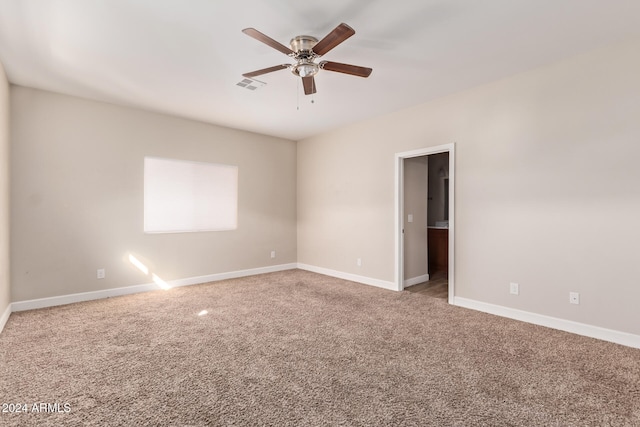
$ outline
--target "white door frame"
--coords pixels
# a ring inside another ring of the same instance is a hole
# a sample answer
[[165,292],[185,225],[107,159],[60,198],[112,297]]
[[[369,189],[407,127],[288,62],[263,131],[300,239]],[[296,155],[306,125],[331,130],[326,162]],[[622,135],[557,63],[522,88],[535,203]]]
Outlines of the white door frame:
[[404,196],[404,159],[442,153],[446,152],[449,153],[449,220],[448,243],[448,300],[449,304],[453,304],[455,294],[454,290],[455,254],[454,242],[455,216],[454,203],[455,205],[455,143],[441,145],[398,153],[395,154],[395,264],[396,289],[401,292],[404,288],[404,247],[403,242]]

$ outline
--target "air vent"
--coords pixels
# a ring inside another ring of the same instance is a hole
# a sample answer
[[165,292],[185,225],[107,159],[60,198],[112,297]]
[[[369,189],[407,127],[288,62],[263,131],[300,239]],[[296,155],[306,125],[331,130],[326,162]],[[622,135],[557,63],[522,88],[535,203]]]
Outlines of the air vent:
[[241,81],[236,84],[236,85],[252,91],[254,91],[266,85],[266,83],[256,80],[246,78]]

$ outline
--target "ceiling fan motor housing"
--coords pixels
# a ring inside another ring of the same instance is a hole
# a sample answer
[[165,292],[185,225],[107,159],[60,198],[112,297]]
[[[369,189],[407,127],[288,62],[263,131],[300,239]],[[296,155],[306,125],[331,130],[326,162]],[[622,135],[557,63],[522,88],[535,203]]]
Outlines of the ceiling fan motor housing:
[[296,52],[296,56],[299,54],[313,54],[312,51],[313,47],[318,43],[318,39],[312,36],[305,35],[301,35],[293,38],[290,42],[290,46],[293,51]]

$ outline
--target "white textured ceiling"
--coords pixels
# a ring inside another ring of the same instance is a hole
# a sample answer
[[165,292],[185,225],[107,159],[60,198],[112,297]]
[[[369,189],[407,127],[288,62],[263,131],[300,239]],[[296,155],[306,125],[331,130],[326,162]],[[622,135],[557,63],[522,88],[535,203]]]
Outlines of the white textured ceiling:
[[[501,78],[626,38],[640,37],[640,0],[324,0],[320,1],[266,0],[0,0],[0,57],[11,83],[156,111],[255,132],[298,140],[356,121],[394,111]],[[373,75],[365,79],[323,70],[316,78],[318,93],[312,97],[303,95],[300,81],[286,69],[257,77],[267,85],[255,92],[237,87],[243,73],[292,61],[287,56],[241,33],[242,28],[253,27],[286,45],[294,35],[309,34],[321,38],[343,21],[355,29],[356,34],[321,59],[372,67]]]

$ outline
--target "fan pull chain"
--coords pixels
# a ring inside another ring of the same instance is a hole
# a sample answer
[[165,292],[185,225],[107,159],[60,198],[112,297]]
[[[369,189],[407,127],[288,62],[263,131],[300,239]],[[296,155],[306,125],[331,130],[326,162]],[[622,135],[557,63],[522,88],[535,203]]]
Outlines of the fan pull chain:
[[296,97],[297,107],[298,112],[299,110],[299,102],[300,84],[300,79],[296,79],[297,81]]

